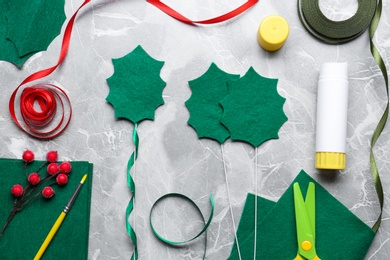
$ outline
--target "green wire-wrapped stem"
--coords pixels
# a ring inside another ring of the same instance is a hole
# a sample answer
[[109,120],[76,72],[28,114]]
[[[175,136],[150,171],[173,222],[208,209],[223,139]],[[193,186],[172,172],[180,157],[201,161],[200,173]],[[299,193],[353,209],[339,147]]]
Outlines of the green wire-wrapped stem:
[[134,252],[132,256],[131,255],[131,260],[137,260],[138,258],[137,236],[133,228],[130,223],[129,219],[130,215],[134,208],[135,194],[135,183],[131,175],[131,170],[137,158],[138,154],[139,138],[137,132],[137,130],[138,124],[135,124],[133,130],[132,139],[134,143],[135,149],[130,158],[127,165],[127,184],[132,194],[132,196],[127,206],[126,211],[126,226],[127,232],[132,241],[134,245]]

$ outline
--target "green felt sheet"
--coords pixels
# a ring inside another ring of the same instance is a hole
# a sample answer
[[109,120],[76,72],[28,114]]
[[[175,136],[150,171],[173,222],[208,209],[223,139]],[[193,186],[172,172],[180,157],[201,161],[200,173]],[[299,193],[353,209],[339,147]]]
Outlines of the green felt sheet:
[[220,121],[222,116],[223,111],[219,101],[225,97],[228,93],[227,80],[238,79],[240,75],[235,75],[229,74],[221,70],[213,63],[212,63],[208,70],[200,77],[189,82],[189,85],[192,91],[192,94],[189,100],[187,100],[185,104],[190,112],[190,117],[187,123],[195,129],[199,138],[210,138],[216,140],[222,144],[230,135],[229,131],[226,128]]
[[[88,177],[81,190],[71,210],[67,215],[62,224],[42,258],[43,259],[75,259],[80,260],[88,258],[88,244],[90,213],[90,208],[92,177],[92,164],[85,162],[71,162],[72,166],[72,171],[70,174],[69,181],[65,186],[61,187],[54,185],[55,195],[50,199],[45,199],[41,197],[30,203],[25,209],[18,213],[10,223],[0,240],[0,259],[32,259],[40,247],[57,218],[60,214],[76,188],[84,174],[88,173]],[[0,159],[0,226],[2,228],[11,210],[13,203],[13,198],[10,192],[10,188],[16,183],[21,183],[24,187],[24,163],[22,160],[10,159]],[[29,172],[34,171],[43,163],[36,161],[28,166]],[[39,172],[43,175],[47,169],[43,169]]]
[[220,101],[224,111],[221,121],[227,128],[231,135],[232,140],[247,142],[256,147],[265,141],[271,139],[277,139],[279,128],[288,120],[283,110],[283,105],[286,99],[279,95],[276,88],[278,80],[266,78],[260,75],[251,67],[244,76],[237,80],[228,81],[229,93],[224,99]]
[[106,99],[114,108],[116,118],[125,118],[134,123],[138,123],[143,120],[147,119],[154,120],[154,115],[156,108],[163,104],[162,91],[166,84],[160,77],[160,72],[165,62],[155,60],[146,53],[141,46],[137,46],[132,52],[121,58],[113,59],[114,69],[114,73],[107,81],[110,88],[110,92]]
[[[375,232],[358,218],[307,174],[302,170],[294,181],[299,183],[305,197],[309,181],[316,183],[316,243],[317,255],[323,260],[356,260],[363,259],[367,252],[375,236]],[[279,260],[293,259],[297,253],[297,245],[292,184],[289,187],[277,203],[258,197],[257,244],[257,259],[268,259]],[[255,196],[252,194],[248,194],[237,232],[237,236],[242,260],[253,259],[254,253],[254,212]],[[229,260],[239,259],[236,243],[234,245]]]

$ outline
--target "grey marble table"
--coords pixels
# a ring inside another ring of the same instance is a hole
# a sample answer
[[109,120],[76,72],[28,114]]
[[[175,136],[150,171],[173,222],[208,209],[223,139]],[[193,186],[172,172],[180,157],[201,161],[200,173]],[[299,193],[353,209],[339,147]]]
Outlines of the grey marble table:
[[[110,90],[105,80],[114,73],[111,59],[122,57],[140,45],[154,58],[165,62],[160,76],[167,84],[163,92],[165,104],[156,110],[155,120],[142,122],[138,129],[140,139],[139,154],[134,171],[137,190],[136,207],[130,219],[138,235],[139,259],[202,259],[204,236],[188,245],[176,248],[168,247],[155,238],[149,226],[149,214],[151,206],[157,198],[169,192],[181,192],[193,198],[207,218],[210,211],[208,196],[213,193],[216,202],[214,219],[208,231],[207,259],[226,259],[229,255],[247,192],[258,190],[258,194],[276,202],[302,168],[368,225],[373,225],[379,213],[379,206],[369,168],[369,149],[371,136],[387,102],[383,78],[369,50],[368,31],[350,43],[332,46],[319,42],[308,34],[299,21],[296,1],[260,1],[250,10],[237,18],[219,25],[194,27],[178,22],[144,0],[93,0],[80,14],[76,21],[69,52],[64,63],[48,78],[64,87],[69,95],[74,109],[74,117],[64,134],[50,141],[39,141],[28,136],[17,128],[8,114],[8,100],[13,90],[25,77],[38,70],[54,65],[57,59],[62,36],[57,37],[45,52],[38,53],[29,59],[21,70],[6,62],[0,62],[0,84],[3,90],[0,94],[0,130],[1,142],[0,157],[20,159],[22,150],[31,148],[40,156],[50,149],[58,150],[61,160],[88,160],[94,164],[89,247],[89,259],[130,259],[134,248],[125,230],[125,209],[131,196],[126,184],[126,164],[134,148],[132,140],[133,125],[128,120],[115,120],[113,107],[104,100]],[[222,160],[221,146],[215,141],[198,139],[195,131],[187,123],[189,112],[183,103],[192,95],[187,81],[197,78],[207,70],[212,61],[226,72],[243,75],[251,65],[262,76],[279,79],[278,92],[287,99],[283,108],[289,120],[281,127],[278,140],[271,140],[260,146],[256,153],[254,148],[242,142],[225,142],[224,147],[234,221],[231,217]],[[314,167],[316,93],[319,68],[322,63],[331,61],[348,62],[350,83],[347,149],[347,169],[332,176],[321,175]],[[180,240],[195,234],[202,226],[200,217],[192,207],[182,201],[168,200],[157,209],[156,226],[167,238]],[[385,203],[382,225],[365,259],[390,259],[389,189],[390,185],[390,134],[387,126],[377,144],[375,152],[385,191]],[[264,52],[257,43],[256,34],[260,21],[271,13],[284,16],[290,24],[290,35],[284,47],[276,53]],[[231,10],[244,2],[244,0],[221,1],[191,0],[183,1],[163,0],[192,19],[207,19]],[[333,20],[343,20],[353,15],[357,8],[357,0],[328,0],[320,1],[323,12]],[[382,18],[374,39],[387,65],[390,50],[389,0],[385,0]],[[68,19],[82,2],[81,0],[66,0],[65,9]],[[256,166],[258,184],[254,183]]]

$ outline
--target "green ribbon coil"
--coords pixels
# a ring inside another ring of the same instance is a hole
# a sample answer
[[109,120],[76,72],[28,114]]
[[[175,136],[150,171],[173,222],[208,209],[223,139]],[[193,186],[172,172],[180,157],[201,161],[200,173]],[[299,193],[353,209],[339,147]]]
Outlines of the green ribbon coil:
[[137,238],[136,234],[130,223],[129,219],[130,215],[134,208],[135,194],[135,183],[131,175],[131,170],[137,158],[138,154],[139,138],[137,132],[137,130],[138,124],[135,124],[134,127],[132,137],[135,146],[135,150],[128,161],[127,168],[127,184],[132,194],[132,197],[129,202],[126,209],[126,230],[134,245],[134,251],[132,257],[131,255],[131,260],[136,260],[138,259],[138,255]]
[[[168,193],[159,198],[153,205],[151,209],[149,219],[150,217],[150,225],[153,232],[156,237],[166,244],[175,246],[176,245],[180,245],[193,241],[207,231],[208,228],[211,223],[214,213],[214,200],[212,195],[209,196],[211,207],[210,215],[207,222],[206,222],[200,209],[192,199],[182,194],[178,193]],[[173,198],[171,197],[181,198],[187,201],[198,211],[202,218],[204,225],[203,229],[196,235],[193,237],[183,241],[172,241],[165,238],[159,234],[156,230],[153,225],[152,216],[152,214],[156,206],[162,201],[168,198]],[[207,247],[207,233],[205,236],[205,246],[203,255],[203,259],[205,259]]]
[[350,41],[356,38],[364,32],[368,27],[375,13],[377,5],[377,0],[358,0],[358,8],[356,14],[344,21],[334,21],[327,18],[321,11],[319,5],[319,0],[298,0],[298,12],[302,23],[308,32],[317,38],[329,44],[338,44]]
[[385,126],[388,118],[389,110],[389,98],[388,75],[384,61],[373,42],[373,38],[379,23],[382,12],[382,0],[358,0],[358,9],[355,15],[344,21],[331,21],[323,15],[319,7],[318,0],[298,0],[298,12],[302,23],[309,33],[318,39],[329,44],[339,44],[351,41],[363,33],[369,25],[369,36],[371,52],[374,59],[378,65],[382,73],[384,79],[387,96],[387,102],[385,110],[374,131],[370,145],[370,168],[380,206],[380,215],[372,228],[376,233],[380,227],[384,203],[384,196],[383,189],[373,150],[375,145]]

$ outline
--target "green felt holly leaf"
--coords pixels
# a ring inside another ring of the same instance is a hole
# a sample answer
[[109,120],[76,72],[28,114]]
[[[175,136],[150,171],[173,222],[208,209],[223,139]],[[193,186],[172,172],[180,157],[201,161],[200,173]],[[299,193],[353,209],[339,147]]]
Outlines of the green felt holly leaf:
[[160,71],[165,62],[155,60],[146,53],[141,46],[137,46],[132,52],[121,58],[113,59],[114,69],[114,73],[107,81],[110,88],[110,92],[106,99],[114,108],[116,118],[125,118],[134,123],[147,119],[154,120],[154,113],[157,107],[163,104],[162,91],[166,84],[160,77]]
[[226,128],[220,121],[223,111],[219,101],[228,94],[227,80],[238,79],[240,75],[235,75],[229,74],[221,70],[213,63],[212,63],[208,70],[200,77],[189,82],[189,85],[192,91],[192,95],[185,103],[190,113],[190,117],[187,123],[195,129],[199,138],[209,138],[217,140],[219,143],[223,143],[230,135],[229,131]]
[[[16,48],[19,59],[24,59],[34,53],[45,50],[57,35],[59,35],[62,26],[66,18],[64,11],[64,0],[46,1],[48,0],[36,0],[32,1],[28,0],[14,0],[12,1],[7,1],[9,9],[6,13],[6,18],[8,22],[7,29],[8,39],[13,43]],[[21,63],[21,62],[17,60],[8,60],[17,65]]]
[[279,128],[288,120],[283,111],[283,105],[286,99],[279,95],[276,89],[278,79],[271,79],[263,77],[256,73],[252,66],[243,77],[237,80],[228,81],[229,93],[220,103],[224,110],[221,122],[226,126],[230,133],[232,140],[243,141],[250,143],[255,147],[270,139],[277,139]]
[[4,60],[12,63],[19,67],[21,67],[24,62],[30,57],[34,54],[33,53],[26,55],[22,57],[19,57],[17,50],[14,44],[8,39],[7,40],[8,34],[8,23],[6,15],[9,9],[9,4],[13,1],[1,0],[0,1],[0,60]]

